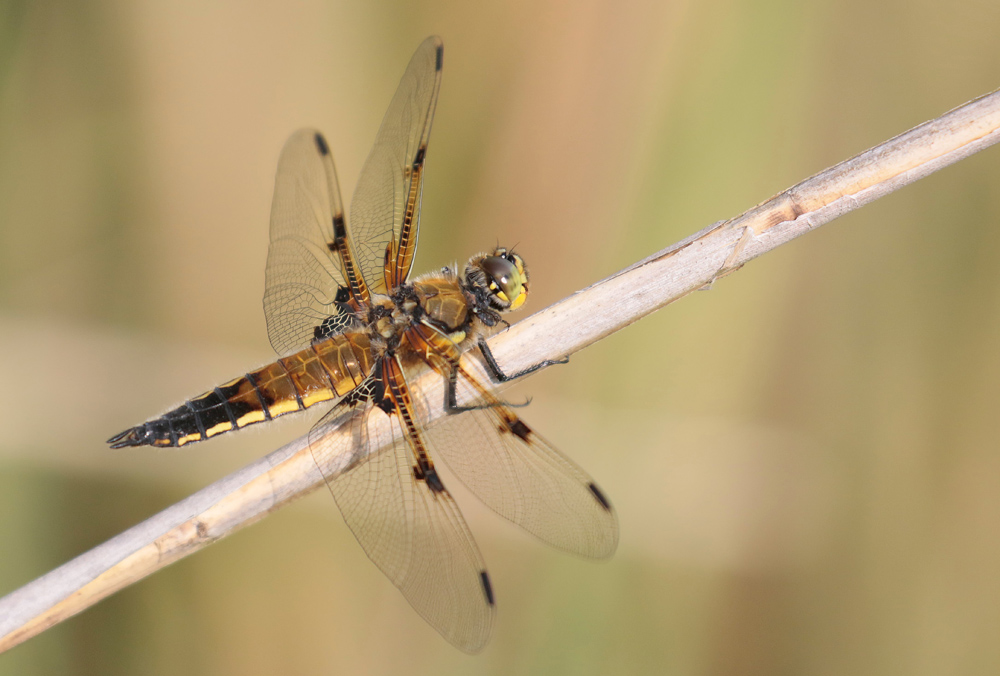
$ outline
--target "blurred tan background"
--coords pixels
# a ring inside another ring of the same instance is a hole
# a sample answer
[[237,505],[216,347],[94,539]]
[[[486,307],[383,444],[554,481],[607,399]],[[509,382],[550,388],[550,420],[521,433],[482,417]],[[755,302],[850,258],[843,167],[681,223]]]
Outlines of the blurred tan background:
[[[175,451],[110,451],[104,438],[272,358],[260,307],[273,173],[281,144],[296,127],[314,125],[326,131],[348,197],[411,50],[431,32],[445,39],[445,74],[429,156],[417,270],[433,269],[500,242],[515,244],[533,268],[531,312],[878,142],[1000,86],[999,6],[994,2],[735,0],[656,2],[348,2],[242,3],[5,0],[0,12],[0,595],[14,589],[307,430],[301,418]],[[986,674],[1000,671],[1000,449],[996,440],[1000,387],[1000,149],[993,148],[802,238],[519,386],[511,395],[535,397],[524,417],[595,475],[620,510],[621,545],[615,559],[599,565],[552,552],[466,498],[461,502],[493,575],[500,611],[492,644],[475,659],[456,652],[420,619],[355,544],[328,494],[317,493],[0,656],[0,674],[903,674]]]

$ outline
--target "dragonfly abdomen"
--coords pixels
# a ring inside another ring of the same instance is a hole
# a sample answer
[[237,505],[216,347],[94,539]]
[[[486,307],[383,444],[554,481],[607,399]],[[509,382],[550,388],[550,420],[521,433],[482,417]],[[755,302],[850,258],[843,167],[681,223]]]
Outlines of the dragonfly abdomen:
[[191,399],[160,417],[120,433],[107,442],[114,448],[145,445],[165,447],[181,446],[308,408],[318,403],[340,398],[356,388],[371,371],[373,362],[370,342],[366,333],[351,333],[332,336],[314,343],[309,347],[242,376]]

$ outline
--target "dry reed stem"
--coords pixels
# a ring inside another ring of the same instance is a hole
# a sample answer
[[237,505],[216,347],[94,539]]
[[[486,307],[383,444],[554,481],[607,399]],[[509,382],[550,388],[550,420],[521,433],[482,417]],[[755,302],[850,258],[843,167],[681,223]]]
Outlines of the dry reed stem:
[[[1000,90],[968,103],[805,180],[729,221],[717,223],[658,253],[519,322],[489,341],[494,353],[507,370],[516,371],[540,361],[570,355],[659,308],[730,273],[752,259],[835,218],[974,153],[1000,140]],[[223,479],[0,599],[0,651],[6,650],[77,613],[114,592],[262,517],[323,484],[323,480],[303,437]],[[413,385],[427,391],[427,401],[443,401],[440,378],[430,373]],[[343,471],[347,454],[324,460],[330,473]],[[439,408],[431,416],[443,415]]]

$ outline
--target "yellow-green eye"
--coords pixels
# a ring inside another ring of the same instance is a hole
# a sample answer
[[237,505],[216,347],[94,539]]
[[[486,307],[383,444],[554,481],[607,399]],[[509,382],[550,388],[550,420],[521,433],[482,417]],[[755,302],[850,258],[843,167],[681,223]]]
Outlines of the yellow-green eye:
[[509,301],[508,300],[505,294],[497,285],[492,279],[488,286],[489,290],[493,293],[493,295],[505,302]]
[[523,304],[527,291],[523,281],[523,266],[519,266],[505,256],[488,256],[483,259],[481,266],[483,270],[489,276],[490,280],[488,287],[497,298],[505,304],[510,303],[511,310]]
[[526,299],[528,289],[527,285],[523,285],[519,294],[511,303],[510,310],[516,310],[523,304]]

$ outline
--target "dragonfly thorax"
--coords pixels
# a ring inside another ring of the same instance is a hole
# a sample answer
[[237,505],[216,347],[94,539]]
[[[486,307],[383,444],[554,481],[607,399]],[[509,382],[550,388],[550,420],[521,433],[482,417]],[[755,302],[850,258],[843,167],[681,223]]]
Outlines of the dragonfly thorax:
[[464,334],[471,335],[471,325],[475,317],[471,311],[476,302],[475,296],[464,289],[461,279],[449,268],[444,268],[440,272],[422,276],[411,282],[400,285],[389,298],[391,311],[380,310],[380,315],[368,324],[378,336],[384,339],[391,350],[395,346],[409,328],[415,324],[426,324],[448,335]]

